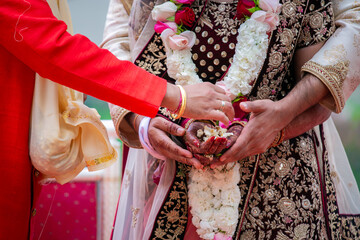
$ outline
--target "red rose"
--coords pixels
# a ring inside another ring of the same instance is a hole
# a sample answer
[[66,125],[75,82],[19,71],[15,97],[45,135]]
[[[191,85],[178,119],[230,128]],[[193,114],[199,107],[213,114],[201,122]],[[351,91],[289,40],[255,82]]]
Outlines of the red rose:
[[255,4],[253,0],[239,0],[237,7],[237,13],[236,17],[239,19],[240,19],[246,16],[250,17],[253,14],[247,10],[255,7]]
[[176,12],[175,16],[175,20],[176,24],[180,25],[182,24],[187,26],[190,27],[192,26],[195,20],[195,16],[194,12],[191,8],[187,7],[186,7],[181,10]]

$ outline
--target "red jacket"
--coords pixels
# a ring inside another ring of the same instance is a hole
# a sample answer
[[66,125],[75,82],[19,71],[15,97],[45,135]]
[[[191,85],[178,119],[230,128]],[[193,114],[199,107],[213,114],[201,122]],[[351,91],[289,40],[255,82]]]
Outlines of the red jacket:
[[143,115],[154,116],[166,92],[166,81],[150,74],[128,62],[119,60],[106,50],[100,49],[85,37],[80,35],[71,36],[66,31],[66,25],[54,17],[46,1],[42,0],[0,0],[0,83],[1,88],[0,101],[0,225],[0,239],[13,239],[20,240],[29,238],[29,232],[32,198],[32,167],[29,159],[28,142],[30,117],[33,93],[35,72],[54,81],[106,101],[116,104]]

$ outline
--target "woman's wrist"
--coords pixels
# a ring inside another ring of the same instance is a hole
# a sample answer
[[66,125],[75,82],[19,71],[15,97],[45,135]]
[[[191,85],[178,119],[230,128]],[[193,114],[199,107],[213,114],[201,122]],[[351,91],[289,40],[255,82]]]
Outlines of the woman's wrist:
[[167,109],[171,111],[175,111],[177,108],[179,104],[180,98],[180,92],[179,88],[175,85],[168,83],[167,84],[167,90],[165,95],[161,104],[162,107],[166,107]]

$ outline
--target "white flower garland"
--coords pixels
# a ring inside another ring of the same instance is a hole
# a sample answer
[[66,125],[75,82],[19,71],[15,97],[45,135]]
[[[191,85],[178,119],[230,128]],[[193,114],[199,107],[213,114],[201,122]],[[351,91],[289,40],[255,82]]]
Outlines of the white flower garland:
[[189,174],[188,190],[189,203],[193,217],[192,222],[197,229],[196,231],[202,239],[213,239],[218,232],[231,237],[235,232],[238,220],[238,206],[240,202],[241,196],[239,188],[237,185],[240,180],[240,164],[237,162],[232,162],[225,166],[221,166],[214,169],[200,170],[192,168]]

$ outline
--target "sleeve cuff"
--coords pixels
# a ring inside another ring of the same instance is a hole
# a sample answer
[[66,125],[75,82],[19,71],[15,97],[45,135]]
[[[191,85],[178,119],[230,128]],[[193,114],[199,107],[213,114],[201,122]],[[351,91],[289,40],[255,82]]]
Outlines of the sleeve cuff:
[[313,61],[309,61],[304,64],[301,70],[302,74],[303,73],[307,72],[315,76],[325,84],[331,94],[322,100],[320,103],[331,110],[337,113],[340,113],[344,107],[345,103],[343,91],[343,83],[345,79],[348,72],[349,62],[347,61],[341,61],[334,65],[323,66]]

